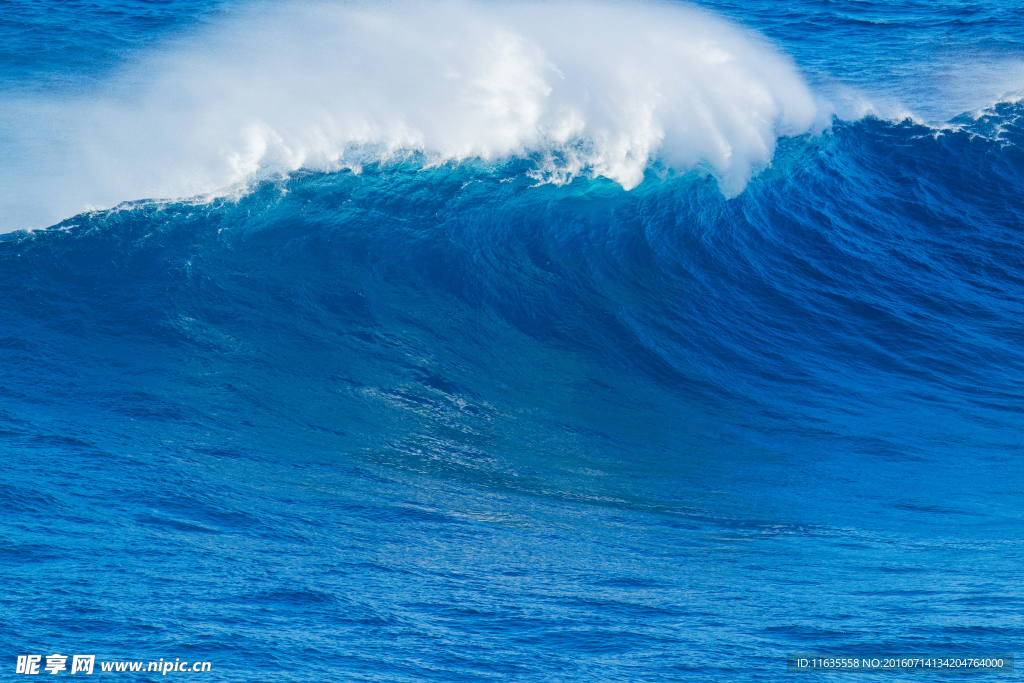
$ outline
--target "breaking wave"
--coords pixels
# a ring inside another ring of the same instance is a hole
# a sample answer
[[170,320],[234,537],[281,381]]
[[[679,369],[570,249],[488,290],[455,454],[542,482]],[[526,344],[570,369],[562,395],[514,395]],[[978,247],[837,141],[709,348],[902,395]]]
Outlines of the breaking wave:
[[727,197],[741,192],[752,175],[770,165],[780,136],[795,136],[825,127],[828,118],[791,61],[758,36],[698,9],[668,3],[484,2],[461,0],[437,3],[318,3],[261,6],[233,12],[131,64],[89,96],[23,97],[8,103],[3,111],[16,161],[7,170],[0,206],[2,228],[43,227],[84,210],[132,199],[189,197],[220,190],[264,174],[351,169],[416,153],[429,165],[473,159],[488,161],[519,157],[530,160],[536,179],[561,183],[580,175],[608,177],[631,190],[648,170],[711,173]]

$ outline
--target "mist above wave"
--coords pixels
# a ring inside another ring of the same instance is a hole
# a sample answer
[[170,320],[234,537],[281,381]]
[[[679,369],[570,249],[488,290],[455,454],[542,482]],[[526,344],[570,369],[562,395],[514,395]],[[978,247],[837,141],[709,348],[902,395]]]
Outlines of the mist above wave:
[[263,172],[334,171],[413,152],[433,163],[521,156],[535,159],[538,178],[560,182],[581,174],[607,176],[629,189],[637,185],[652,162],[683,171],[701,166],[716,176],[725,195],[739,193],[755,172],[771,163],[778,137],[806,133],[822,123],[818,105],[791,62],[760,38],[707,13],[680,5],[655,2],[531,2],[491,3],[463,0],[444,2],[266,4],[242,10],[129,65],[102,92],[88,98],[27,98],[3,107],[16,164],[6,170],[0,202],[0,223],[6,230],[49,224],[92,206],[109,206],[128,199],[185,197],[217,191]]

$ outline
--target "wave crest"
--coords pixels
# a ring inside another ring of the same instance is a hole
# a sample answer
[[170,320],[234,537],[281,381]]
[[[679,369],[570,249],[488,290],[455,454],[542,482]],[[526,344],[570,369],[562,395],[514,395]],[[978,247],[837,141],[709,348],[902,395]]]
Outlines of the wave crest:
[[340,170],[414,151],[434,163],[519,156],[535,159],[537,176],[560,183],[581,174],[609,177],[629,189],[637,185],[652,162],[681,171],[703,168],[715,175],[727,197],[741,191],[754,173],[770,164],[778,137],[805,133],[823,123],[814,97],[790,61],[758,37],[697,9],[658,3],[513,2],[502,5],[466,0],[440,3],[401,2],[384,5],[321,3],[266,5],[241,12],[146,59],[124,74],[106,95],[73,105],[32,103],[32,120],[58,121],[48,159],[61,165],[66,179],[59,198],[42,204],[62,204],[61,218],[91,205],[110,205],[126,199],[182,197],[215,191],[264,171]]

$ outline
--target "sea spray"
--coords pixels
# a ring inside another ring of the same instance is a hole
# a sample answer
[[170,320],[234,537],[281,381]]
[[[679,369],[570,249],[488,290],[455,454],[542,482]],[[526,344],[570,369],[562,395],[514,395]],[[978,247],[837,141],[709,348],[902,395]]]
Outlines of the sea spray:
[[684,5],[653,2],[488,2],[461,0],[444,2],[266,4],[240,10],[149,55],[138,56],[91,97],[23,98],[2,107],[15,164],[6,166],[0,198],[0,230],[42,227],[91,207],[111,206],[125,200],[184,197],[219,191],[262,174],[286,173],[301,169],[335,172],[418,152],[431,164],[476,159],[494,161],[516,156],[532,159],[537,180],[563,183],[579,175],[608,177],[630,190],[652,163],[681,173],[699,167],[717,177],[722,192],[731,197],[772,160],[779,136],[799,135],[825,126],[818,104],[791,62],[763,39],[710,14]]

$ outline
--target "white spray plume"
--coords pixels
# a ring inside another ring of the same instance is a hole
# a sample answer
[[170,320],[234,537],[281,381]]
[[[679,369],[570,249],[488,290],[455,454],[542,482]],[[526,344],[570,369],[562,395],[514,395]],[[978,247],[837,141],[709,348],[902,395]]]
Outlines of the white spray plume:
[[727,197],[742,191],[752,174],[770,164],[779,136],[798,135],[823,125],[819,106],[791,62],[760,38],[710,14],[683,5],[658,2],[399,1],[386,4],[314,2],[266,4],[241,10],[212,26],[138,60],[92,98],[25,99],[2,107],[15,162],[2,170],[5,187],[0,190],[0,229],[41,227],[93,206],[110,206],[127,199],[188,197],[230,187],[262,171],[357,169],[369,157],[383,160],[403,152],[420,152],[431,163],[528,155],[539,160],[537,173],[558,183],[580,174],[607,176],[629,190],[639,183],[652,160],[681,171],[702,167],[714,174]]

